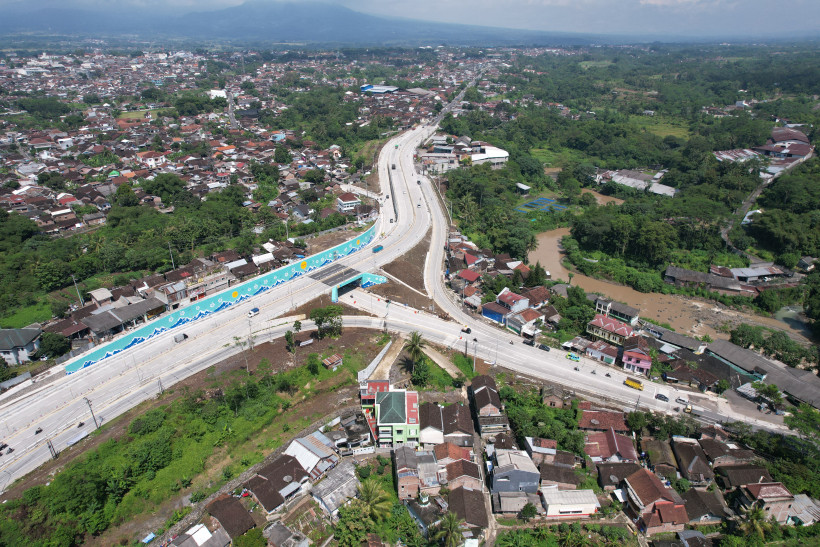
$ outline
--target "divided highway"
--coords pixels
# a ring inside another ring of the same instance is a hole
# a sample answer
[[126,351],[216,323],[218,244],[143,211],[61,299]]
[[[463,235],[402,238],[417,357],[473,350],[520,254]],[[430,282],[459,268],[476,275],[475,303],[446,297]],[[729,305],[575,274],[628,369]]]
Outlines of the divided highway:
[[[256,344],[283,335],[293,322],[286,318],[290,311],[331,290],[331,286],[307,274],[183,328],[189,339],[177,344],[173,340],[178,331],[165,333],[68,376],[62,376],[17,398],[0,398],[0,438],[15,451],[0,458],[0,492],[13,481],[38,467],[51,456],[45,441],[50,440],[58,451],[95,426],[86,399],[91,403],[96,418],[104,423],[187,377],[241,351],[250,336]],[[405,254],[423,239],[429,227],[433,227],[431,246],[425,264],[425,288],[432,299],[457,322],[448,321],[397,303],[389,304],[358,288],[344,297],[345,303],[363,308],[378,317],[344,317],[344,325],[392,330],[403,334],[416,330],[433,343],[462,350],[532,378],[558,383],[582,393],[604,399],[628,408],[638,406],[671,413],[675,398],[689,394],[648,382],[643,393],[624,386],[625,373],[582,358],[578,372],[559,350],[547,352],[522,345],[517,337],[512,345],[508,344],[513,335],[465,312],[443,282],[443,251],[449,226],[432,183],[415,171],[414,152],[435,131],[435,123],[405,132],[387,143],[379,157],[381,215],[377,221],[377,234],[371,246],[382,245],[384,250],[373,254],[369,248],[341,258],[326,268],[346,267],[362,272],[373,271]],[[655,400],[656,393],[664,393],[671,402]],[[261,309],[259,315],[248,317],[247,312],[254,307]],[[464,336],[460,326],[468,325],[473,333]],[[725,419],[745,419],[741,415],[728,414]]]

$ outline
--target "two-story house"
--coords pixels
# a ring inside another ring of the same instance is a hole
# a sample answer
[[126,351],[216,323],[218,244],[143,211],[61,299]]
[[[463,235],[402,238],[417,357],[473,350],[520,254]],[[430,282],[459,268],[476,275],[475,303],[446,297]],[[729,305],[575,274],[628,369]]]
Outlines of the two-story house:
[[357,206],[361,204],[360,200],[354,193],[346,192],[338,196],[337,201],[337,208],[340,213],[345,214],[352,214],[355,210]]
[[634,326],[637,324],[639,317],[639,310],[623,304],[599,297],[595,300],[596,313],[609,316]]
[[494,451],[491,487],[493,493],[502,492],[525,492],[534,493],[538,491],[540,484],[541,476],[540,472],[525,451],[521,450],[502,449]]
[[398,446],[404,444],[414,446],[418,445],[420,427],[419,416],[418,392],[394,388],[385,380],[371,380],[361,386],[360,393],[363,413],[367,422],[374,440],[378,446]]
[[41,329],[37,328],[25,328],[21,329],[0,329],[0,355],[5,360],[8,365],[18,365],[30,361],[32,356],[39,350],[40,344]]
[[595,318],[587,324],[586,332],[596,337],[622,347],[625,340],[634,335],[634,331],[632,327],[613,318],[598,314]]
[[496,384],[493,378],[487,375],[480,375],[473,379],[470,386],[470,393],[481,436],[494,435],[509,430],[509,423],[503,412],[503,407],[501,403]]
[[767,519],[772,518],[780,524],[785,524],[787,520],[794,501],[794,496],[782,483],[776,482],[768,483],[752,483],[740,488],[740,494],[737,503],[741,510],[746,510],[755,504],[761,507],[765,514]]
[[648,535],[661,532],[677,532],[683,530],[689,519],[685,509],[684,501],[676,491],[663,485],[659,478],[648,470],[643,468],[624,479],[623,484],[626,500],[625,509],[628,516],[637,520],[639,528]]
[[418,497],[420,488],[419,465],[416,450],[408,446],[403,446],[393,450],[392,454],[393,462],[393,466],[398,494],[399,500],[413,499]]
[[621,358],[624,370],[638,374],[649,375],[652,364],[652,359],[648,340],[640,336],[632,336],[623,341],[623,352]]
[[513,292],[508,288],[506,287],[497,295],[496,302],[513,313],[519,313],[529,308],[529,299]]

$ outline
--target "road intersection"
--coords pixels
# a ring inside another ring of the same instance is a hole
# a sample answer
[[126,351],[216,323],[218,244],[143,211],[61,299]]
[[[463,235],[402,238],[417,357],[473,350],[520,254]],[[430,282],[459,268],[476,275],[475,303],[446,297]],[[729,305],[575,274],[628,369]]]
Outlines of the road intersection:
[[[344,326],[383,329],[402,334],[417,331],[434,344],[461,350],[538,381],[549,381],[627,409],[639,407],[673,414],[674,399],[681,395],[673,388],[646,382],[642,393],[624,385],[625,373],[583,358],[576,372],[560,351],[547,352],[518,343],[509,344],[510,334],[463,310],[456,297],[446,288],[443,275],[443,252],[449,225],[432,181],[416,172],[415,151],[435,130],[437,121],[400,134],[386,144],[379,159],[381,213],[376,222],[376,237],[370,246],[383,245],[381,252],[373,253],[367,249],[343,257],[311,275],[302,276],[204,319],[187,324],[183,329],[188,338],[180,343],[174,341],[175,332],[169,331],[75,373],[33,388],[20,397],[0,399],[0,435],[15,451],[0,458],[0,491],[52,457],[45,442],[50,441],[58,452],[93,427],[88,399],[97,418],[105,423],[181,380],[240,352],[252,337],[255,344],[283,336],[293,323],[284,319],[292,310],[329,291],[332,285],[361,272],[377,272],[380,267],[402,256],[420,242],[432,225],[431,245],[424,266],[425,290],[438,307],[455,321],[451,321],[396,303],[389,303],[359,288],[343,296],[345,303],[365,309],[373,316],[345,316]],[[747,420],[745,416],[727,410],[722,420]],[[261,312],[250,319],[246,313],[255,306]],[[670,403],[654,399],[659,392],[667,396]],[[464,324],[473,330],[468,337],[460,331]],[[310,321],[303,321],[303,330],[314,327]],[[773,427],[767,423],[753,421],[753,425]]]

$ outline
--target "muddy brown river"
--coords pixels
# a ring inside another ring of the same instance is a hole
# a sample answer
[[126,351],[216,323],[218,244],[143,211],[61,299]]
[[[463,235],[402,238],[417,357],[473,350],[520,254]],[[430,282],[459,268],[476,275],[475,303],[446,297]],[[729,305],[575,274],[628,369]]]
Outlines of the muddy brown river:
[[[629,287],[585,276],[573,271],[572,285],[581,287],[588,292],[594,292],[639,309],[642,317],[668,323],[679,333],[694,336],[700,336],[707,334],[713,338],[721,338],[728,339],[728,335],[720,331],[722,326],[727,325],[731,328],[740,323],[755,324],[785,331],[797,340],[808,342],[803,332],[776,319],[743,313],[725,307],[717,302],[679,295],[666,295],[654,293],[641,293]],[[561,228],[537,234],[538,248],[529,254],[529,263],[534,264],[537,260],[549,272],[552,278],[568,281],[570,271],[565,268],[561,262],[564,256],[560,246],[560,239],[570,233],[569,228]]]

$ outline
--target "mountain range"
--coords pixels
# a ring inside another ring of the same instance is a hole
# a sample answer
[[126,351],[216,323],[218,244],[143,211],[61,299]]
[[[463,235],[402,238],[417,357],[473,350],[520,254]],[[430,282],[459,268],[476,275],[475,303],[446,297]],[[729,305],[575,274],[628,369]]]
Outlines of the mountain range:
[[586,35],[450,24],[375,16],[355,11],[336,4],[317,2],[295,2],[287,0],[250,0],[241,5],[217,10],[176,14],[161,14],[150,11],[118,8],[115,1],[95,10],[71,7],[69,2],[26,2],[7,6],[0,21],[0,35],[28,33],[107,38],[105,37],[180,38],[204,42],[223,40],[235,43],[260,44],[295,43],[325,45],[468,45],[479,46],[502,45],[574,45],[614,41],[606,38]]

